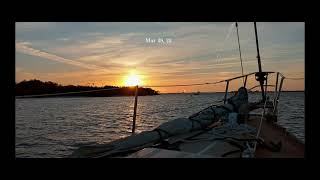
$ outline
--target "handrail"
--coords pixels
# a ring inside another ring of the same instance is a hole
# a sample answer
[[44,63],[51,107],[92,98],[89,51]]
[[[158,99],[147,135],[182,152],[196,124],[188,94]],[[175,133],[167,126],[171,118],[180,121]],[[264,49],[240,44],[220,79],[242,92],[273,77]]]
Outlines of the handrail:
[[[266,91],[268,86],[271,87],[275,87],[274,92],[273,105],[273,114],[275,115],[277,112],[277,108],[279,101],[280,94],[282,89],[283,82],[286,77],[281,73],[279,72],[274,72],[270,71],[268,72],[264,72],[266,75],[266,84],[263,84],[262,87],[265,87]],[[226,88],[224,98],[224,104],[226,103],[228,94],[229,83],[230,81],[244,77],[245,77],[244,87],[246,87],[247,79],[248,76],[252,75],[257,73],[258,72],[255,72],[247,74],[240,76],[239,76],[225,80],[226,84]],[[276,79],[276,83],[274,84],[267,84],[269,76],[267,75],[272,73],[276,73],[277,74]],[[257,85],[248,89],[249,91],[262,85]],[[280,82],[279,84],[279,80],[280,78]],[[298,79],[297,77],[296,79]]]
[[190,84],[186,84],[170,85],[157,85],[151,86],[153,85],[148,85],[140,86],[145,88],[156,87],[172,87],[187,86],[196,86],[205,85],[216,84],[220,83],[225,82],[225,80],[221,80],[221,81],[212,82],[202,83]]
[[[213,82],[201,83],[189,84],[185,84],[169,85],[144,85],[140,87],[144,87],[147,88],[152,87],[171,87],[188,86],[196,86],[203,85],[216,84],[224,82],[230,81],[244,77],[248,77],[249,76],[257,73],[258,72],[253,72],[251,73],[250,73],[243,75],[227,79],[219,81]],[[269,71],[264,73],[268,74],[274,73],[276,72]]]
[[[255,85],[257,86],[251,87],[249,90],[248,88],[249,91],[255,88],[260,87],[260,85]],[[264,87],[268,87],[267,86],[271,87],[275,87],[275,85],[264,85]]]
[[273,112],[273,114],[276,114],[277,108],[279,101],[279,99],[283,83],[283,82],[285,78],[286,77],[282,75],[284,74],[278,73],[282,76],[281,77],[280,83],[278,91],[276,89],[277,94],[276,92],[276,97],[274,97],[274,103],[275,101]]
[[231,81],[235,79],[238,79],[242,77],[249,76],[256,73],[257,72],[252,72],[254,73],[251,73],[239,76],[232,78],[224,80],[225,81]]

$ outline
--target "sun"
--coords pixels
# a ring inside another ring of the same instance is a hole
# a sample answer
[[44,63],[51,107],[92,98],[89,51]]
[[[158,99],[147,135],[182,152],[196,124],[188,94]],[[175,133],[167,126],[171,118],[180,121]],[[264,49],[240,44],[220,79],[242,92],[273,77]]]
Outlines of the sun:
[[142,83],[141,79],[137,73],[133,71],[126,77],[124,82],[125,86],[133,86],[140,85],[138,86],[142,85]]

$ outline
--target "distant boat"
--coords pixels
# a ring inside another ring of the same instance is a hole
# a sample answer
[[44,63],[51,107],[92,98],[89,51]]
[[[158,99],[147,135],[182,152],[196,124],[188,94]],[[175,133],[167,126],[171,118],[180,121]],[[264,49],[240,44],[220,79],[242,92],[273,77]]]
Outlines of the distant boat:
[[192,94],[195,95],[199,95],[200,94],[199,90],[198,92]]

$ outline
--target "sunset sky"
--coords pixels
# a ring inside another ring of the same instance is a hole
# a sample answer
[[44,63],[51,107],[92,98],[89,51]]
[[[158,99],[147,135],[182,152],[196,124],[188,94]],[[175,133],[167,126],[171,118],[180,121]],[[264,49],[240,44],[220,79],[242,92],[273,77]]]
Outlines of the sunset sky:
[[[51,81],[66,85],[92,85],[99,86],[110,85],[121,86],[125,85],[129,75],[133,73],[137,74],[141,81],[142,85],[169,85],[213,82],[235,76],[241,75],[241,70],[236,30],[233,22],[182,22],[102,22],[96,23],[86,22],[16,22],[16,83],[23,80],[38,79],[44,81]],[[304,77],[304,37],[305,31],[303,22],[258,22],[257,24],[262,67],[263,71],[280,71],[286,76],[291,78]],[[248,73],[258,71],[254,27],[253,23],[245,22],[239,22],[239,31],[244,69],[244,73]],[[221,84],[189,87],[179,87],[153,88],[165,92],[224,91],[225,86]],[[284,82],[284,90],[304,90],[304,80],[288,80]],[[146,41],[147,38],[154,39],[162,38],[165,43],[151,43]],[[250,81],[248,85],[252,86],[255,81]],[[235,83],[231,88],[236,87]]]

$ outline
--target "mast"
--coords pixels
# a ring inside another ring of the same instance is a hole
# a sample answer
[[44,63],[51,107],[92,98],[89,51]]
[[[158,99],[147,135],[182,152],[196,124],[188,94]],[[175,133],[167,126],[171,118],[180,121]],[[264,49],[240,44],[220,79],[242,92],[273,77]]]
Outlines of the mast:
[[257,53],[258,64],[259,72],[261,73],[262,72],[261,63],[260,55],[259,50],[258,38],[257,31],[256,22],[254,22],[255,32],[256,41]]
[[265,99],[265,94],[263,86],[264,84],[265,77],[265,73],[263,72],[262,71],[261,62],[259,50],[258,38],[257,31],[256,22],[254,22],[255,33],[256,41],[257,53],[258,65],[259,71],[260,72],[256,73],[256,80],[260,82],[261,90],[262,94],[262,98],[263,102],[264,102],[266,98]]

